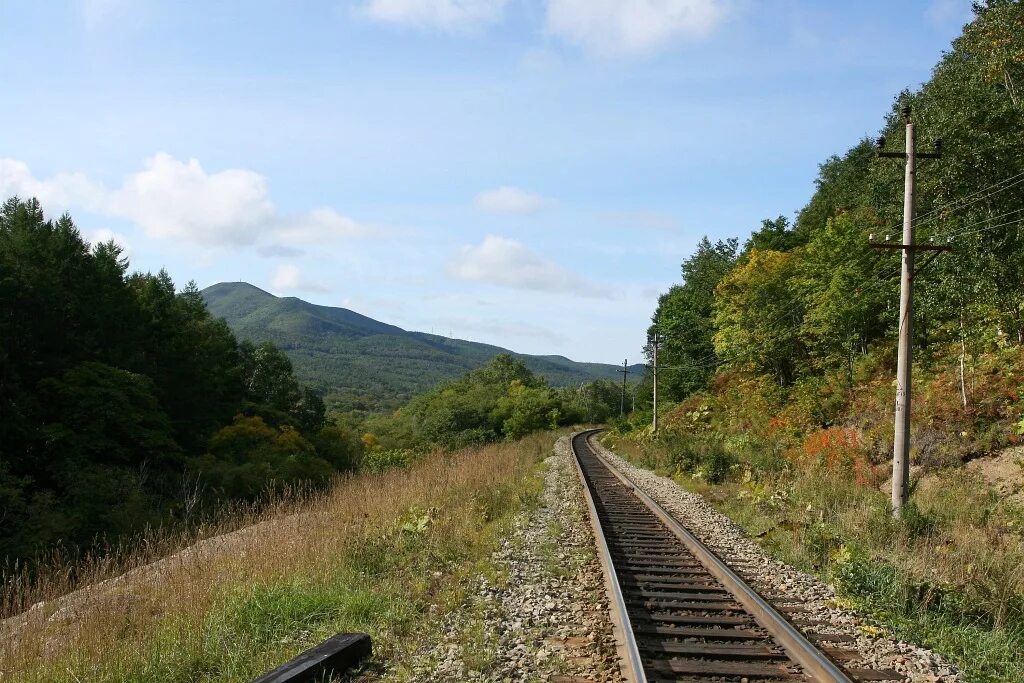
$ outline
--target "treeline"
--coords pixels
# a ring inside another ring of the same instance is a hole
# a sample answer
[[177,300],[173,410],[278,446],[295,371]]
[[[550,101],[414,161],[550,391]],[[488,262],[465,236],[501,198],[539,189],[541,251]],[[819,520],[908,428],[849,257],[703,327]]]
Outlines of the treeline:
[[48,221],[38,201],[12,198],[0,207],[0,561],[29,555],[55,543],[76,548],[153,525],[185,521],[227,499],[254,500],[271,489],[295,482],[325,483],[335,470],[351,468],[361,455],[362,443],[349,432],[326,424],[323,400],[295,381],[288,358],[273,346],[239,343],[223,321],[211,317],[194,284],[177,293],[168,273],[130,274],[121,249],[112,242],[89,246],[68,215]]
[[517,439],[534,431],[572,424],[604,422],[620,411],[621,390],[614,381],[600,380],[570,388],[552,388],[545,379],[534,374],[522,360],[503,353],[495,358],[486,366],[470,372],[461,379],[444,382],[434,389],[417,397],[400,409],[390,414],[371,417],[365,423],[368,444],[372,451],[455,449],[502,439]]
[[[799,403],[801,419],[821,427],[835,422],[854,398],[853,387],[871,373],[890,373],[898,324],[900,251],[872,249],[868,237],[900,243],[903,203],[903,163],[877,156],[875,140],[864,139],[842,156],[831,157],[821,165],[814,194],[792,222],[784,216],[767,220],[745,241],[704,239],[682,266],[683,282],[660,297],[649,333],[659,332],[663,341],[659,362],[675,368],[659,377],[665,397],[677,402],[706,389],[722,391],[730,372],[757,379],[762,394],[772,394],[775,406]],[[933,141],[942,140],[942,159],[917,162],[917,241],[951,246],[954,251],[933,259],[918,253],[914,351],[921,370],[942,373],[964,411],[976,410],[985,401],[972,390],[972,366],[983,352],[1019,348],[1024,340],[1024,229],[1024,5],[1018,1],[992,0],[974,5],[975,16],[920,89],[898,94],[881,130],[887,150],[904,150],[904,106],[911,107],[919,149],[931,152]],[[1005,406],[984,406],[985,410],[1006,418]]]
[[55,545],[82,550],[155,525],[190,525],[216,514],[230,501],[260,502],[289,486],[325,486],[336,473],[402,465],[423,451],[458,448],[501,439],[516,439],[532,431],[571,423],[604,421],[619,411],[620,390],[614,382],[601,380],[573,388],[554,389],[519,360],[505,354],[459,380],[446,382],[392,413],[366,417],[357,413],[327,415],[322,397],[296,381],[289,357],[270,343],[239,342],[223,320],[212,317],[194,283],[178,292],[168,273],[132,273],[120,247],[112,242],[88,245],[68,215],[48,221],[38,201],[10,198],[0,208],[0,564],[30,557]]

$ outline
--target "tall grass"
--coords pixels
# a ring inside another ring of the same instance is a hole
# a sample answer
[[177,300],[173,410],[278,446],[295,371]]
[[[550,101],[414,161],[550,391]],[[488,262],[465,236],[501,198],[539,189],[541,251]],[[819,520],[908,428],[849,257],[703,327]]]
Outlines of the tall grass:
[[[483,570],[501,530],[513,513],[537,500],[536,462],[550,451],[553,435],[541,433],[520,441],[425,457],[404,469],[339,479],[328,493],[284,497],[259,514],[249,510],[189,535],[144,539],[70,566],[65,555],[56,554],[36,572],[10,575],[3,589],[3,606],[9,613],[34,604],[29,611],[0,624],[0,678],[7,681],[157,681],[248,680],[334,633],[347,630],[370,631],[382,661],[399,661],[433,615],[455,607],[460,601],[460,577]],[[156,559],[200,537],[204,539],[169,557]],[[212,535],[227,528],[239,530],[220,536]]]

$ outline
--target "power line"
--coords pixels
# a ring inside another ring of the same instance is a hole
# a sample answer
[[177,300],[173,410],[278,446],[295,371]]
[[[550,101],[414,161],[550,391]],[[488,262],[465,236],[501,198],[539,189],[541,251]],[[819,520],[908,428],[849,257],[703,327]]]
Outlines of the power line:
[[[1013,176],[1006,178],[954,201],[940,206],[925,214],[917,218],[914,226],[920,226],[929,223],[935,219],[921,220],[938,213],[947,210],[951,210],[960,209],[996,195],[1024,183],[1024,171]],[[965,201],[989,190],[993,190],[983,196],[975,198],[970,201]],[[1011,182],[1012,181],[1017,181],[998,189],[993,189],[1000,185]]]
[[[973,230],[966,230],[946,236],[947,241],[951,241],[957,238],[1015,224],[1020,223],[1023,219],[1017,219]],[[1024,210],[1019,208],[1004,213],[998,216],[987,218],[981,221],[976,222],[962,227],[969,228],[991,221],[1000,219],[1015,213],[1019,213]]]
[[[1024,171],[1017,174],[993,183],[970,194],[937,207],[915,219],[915,229],[932,223],[942,217],[937,215],[941,212],[958,210],[992,197],[1019,185],[1024,183]],[[901,227],[901,222],[893,225],[874,229],[883,232],[896,229]],[[986,192],[983,196],[976,196]]]

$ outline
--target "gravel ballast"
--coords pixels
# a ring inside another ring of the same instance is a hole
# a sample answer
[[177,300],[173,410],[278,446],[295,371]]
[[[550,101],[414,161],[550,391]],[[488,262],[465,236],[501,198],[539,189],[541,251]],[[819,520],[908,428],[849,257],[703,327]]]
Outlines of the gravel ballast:
[[766,596],[783,596],[809,610],[800,617],[822,622],[813,626],[813,631],[852,636],[857,642],[845,644],[851,649],[855,649],[863,658],[847,663],[852,667],[894,670],[913,683],[959,683],[963,679],[957,667],[932,651],[912,645],[884,635],[874,636],[880,629],[854,613],[835,606],[837,597],[833,589],[818,579],[777,560],[745,535],[743,531],[727,517],[716,510],[701,496],[685,490],[674,481],[633,465],[605,447],[595,439],[590,440],[596,451],[655,500],[712,550],[719,555],[744,564],[743,578],[757,591]]
[[543,495],[538,506],[523,512],[513,523],[512,531],[491,558],[501,581],[490,581],[481,575],[474,580],[462,607],[446,617],[442,627],[448,638],[417,653],[408,668],[385,675],[385,681],[409,676],[416,681],[550,681],[554,683],[621,682],[603,576],[594,552],[594,543],[580,483],[571,460],[568,436],[555,443],[554,454],[545,461],[546,467]]

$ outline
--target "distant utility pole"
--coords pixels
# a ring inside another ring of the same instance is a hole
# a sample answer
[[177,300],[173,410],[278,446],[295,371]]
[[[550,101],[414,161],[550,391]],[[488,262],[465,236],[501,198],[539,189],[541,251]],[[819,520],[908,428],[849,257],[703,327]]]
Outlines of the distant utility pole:
[[897,248],[902,250],[902,260],[897,374],[895,408],[895,428],[891,501],[894,517],[900,517],[909,494],[912,345],[914,257],[915,251],[949,251],[949,247],[914,244],[914,198],[916,175],[916,158],[941,158],[941,140],[936,140],[934,153],[916,153],[914,126],[911,119],[911,109],[908,104],[901,109],[906,126],[906,141],[905,152],[884,152],[885,136],[880,137],[877,142],[880,157],[905,159],[905,189],[902,244],[872,244],[872,248]]
[[619,371],[623,376],[621,397],[620,398],[620,418],[624,418],[625,414],[624,408],[625,404],[625,400],[627,380],[627,375],[629,374],[628,365],[628,359],[624,359],[623,370]]
[[652,342],[653,348],[653,405],[652,432],[656,437],[658,430],[658,408],[657,404],[658,396],[658,348],[660,340],[659,333],[655,330]]

